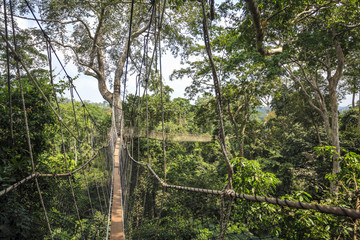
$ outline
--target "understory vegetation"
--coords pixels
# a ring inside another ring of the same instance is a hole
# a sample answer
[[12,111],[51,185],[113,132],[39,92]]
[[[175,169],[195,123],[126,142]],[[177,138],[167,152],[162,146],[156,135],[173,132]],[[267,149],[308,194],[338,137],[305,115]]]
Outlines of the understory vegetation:
[[[342,150],[341,165],[342,171],[335,175],[331,175],[332,157],[335,152],[334,148],[318,141],[318,137],[324,130],[320,125],[318,129],[305,127],[308,119],[304,116],[304,121],[295,121],[291,114],[283,114],[273,106],[268,114],[260,114],[262,109],[253,109],[244,143],[244,157],[239,157],[238,140],[235,135],[230,121],[225,121],[227,144],[232,153],[232,165],[235,171],[233,186],[236,192],[259,196],[276,197],[289,200],[330,205],[356,209],[359,205],[358,189],[360,169],[360,153],[356,148],[351,151]],[[133,164],[131,185],[134,189],[130,196],[128,213],[126,221],[127,236],[131,239],[217,239],[221,214],[221,205],[222,197],[198,193],[169,189],[164,190],[158,182],[144,167]],[[227,172],[220,146],[216,140],[217,136],[216,119],[208,118],[210,110],[215,111],[213,96],[200,98],[193,106],[188,100],[180,98],[164,102],[166,116],[165,131],[173,133],[213,134],[214,142],[166,142],[166,182],[171,185],[187,186],[208,189],[221,190],[227,180],[226,176]],[[227,231],[226,239],[331,239],[335,238],[348,239],[354,238],[358,227],[356,221],[346,217],[339,217],[310,210],[297,210],[265,203],[250,202],[246,200],[234,199]],[[351,138],[343,126],[347,127],[354,135],[359,134],[356,121],[349,122],[348,116],[357,117],[357,109],[350,108],[340,115],[341,142],[356,142],[359,137]],[[162,141],[149,139],[149,160],[153,169],[164,179]],[[134,137],[133,142],[130,141],[128,147],[135,159],[148,163],[147,139]],[[149,121],[152,130],[161,130],[161,110],[150,112]],[[333,180],[339,182],[339,190],[336,196],[330,194],[330,184]],[[146,108],[140,114],[141,126],[146,127]],[[156,101],[157,96],[149,96],[148,102]],[[132,102],[127,102],[124,106],[127,114],[127,106],[132,106]],[[208,103],[206,107],[208,111],[203,111],[204,103]],[[187,107],[176,108],[180,104]],[[225,202],[231,201],[225,198]]]
[[[4,0],[1,4],[0,35],[0,239],[106,239],[111,183],[113,141],[116,135],[122,137],[129,154],[142,163],[150,165],[166,184],[238,193],[346,208],[360,212],[360,2],[356,0],[239,0],[207,1],[165,0],[141,1],[103,0],[99,1],[81,0],[58,1]],[[130,161],[127,170],[126,188],[123,196],[126,239],[360,239],[360,220],[308,210],[300,210],[279,205],[231,198],[231,194],[215,195],[163,188],[147,168]],[[82,100],[74,86],[78,84],[86,92],[92,85],[84,86],[84,81],[94,80],[104,103],[94,103]],[[168,85],[171,80],[192,82],[186,88],[184,97],[173,97],[177,92]],[[165,141],[146,138],[147,132],[154,132]],[[181,63],[173,64],[168,61],[170,54]],[[342,102],[348,99],[352,100],[345,109]]]
[[[62,116],[63,126],[58,122],[48,106],[44,103],[36,89],[24,78],[22,83],[26,98],[25,99],[33,157],[36,172],[50,175],[49,177],[38,177],[37,179],[45,208],[54,239],[80,239],[84,237],[91,239],[103,239],[106,235],[106,231],[111,178],[112,159],[107,156],[108,152],[106,131],[110,128],[111,116],[108,108],[88,104],[87,109],[96,121],[94,126],[86,113],[83,105],[76,101],[73,105],[67,98],[60,101],[59,105]],[[13,124],[13,133],[14,137],[12,140],[9,127],[7,89],[2,87],[0,97],[0,128],[1,134],[0,138],[1,146],[0,156],[1,160],[0,169],[1,191],[32,174],[30,154],[27,145],[27,137],[23,114],[19,87],[15,84],[12,90]],[[48,228],[35,182],[32,179],[0,197],[0,233],[2,239],[50,239]],[[69,177],[51,175],[70,172],[81,166],[87,161],[94,157],[91,165],[87,165],[82,171]],[[47,75],[43,72],[41,86],[48,97],[55,103],[50,86],[45,84]],[[65,124],[84,141],[80,144],[68,131],[63,131]],[[74,108],[77,119],[75,124]],[[76,200],[76,208],[74,199],[73,192]],[[79,214],[78,218],[76,209],[77,207]],[[97,125],[102,127],[96,129]],[[101,132],[105,130],[105,135]]]

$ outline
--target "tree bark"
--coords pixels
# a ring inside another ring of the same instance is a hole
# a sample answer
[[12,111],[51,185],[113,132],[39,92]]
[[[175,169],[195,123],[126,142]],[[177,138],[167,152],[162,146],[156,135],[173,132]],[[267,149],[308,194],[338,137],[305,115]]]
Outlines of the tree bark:
[[[333,166],[332,173],[334,174],[339,173],[341,169],[340,166],[340,161],[338,160],[340,157],[340,144],[339,137],[338,114],[338,108],[337,93],[337,89],[338,83],[342,75],[343,70],[345,62],[343,51],[337,38],[336,32],[332,28],[332,33],[333,41],[337,58],[337,68],[333,76],[330,76],[331,72],[332,71],[328,70],[328,76],[330,99],[332,118],[332,145],[336,148],[336,152],[333,158]],[[336,194],[338,190],[338,183],[331,183],[330,190],[331,194]]]
[[355,98],[356,94],[354,91],[352,94],[352,108],[355,109]]
[[358,104],[359,109],[358,116],[358,128],[360,131],[360,83],[359,85],[359,91],[358,95],[359,93],[358,99],[359,97]]
[[332,142],[332,140],[331,127],[329,119],[329,114],[326,108],[325,109],[321,114],[322,117],[324,122],[324,125],[327,137],[327,142],[330,143]]
[[336,149],[337,154],[334,155],[333,162],[333,168],[332,170],[333,174],[340,172],[340,162],[336,160],[340,157],[340,147],[339,136],[338,115],[338,106],[336,90],[336,86],[332,86],[332,83],[330,86],[330,101],[331,107],[332,123],[331,130],[332,144]]
[[[244,143],[242,135],[245,131],[243,126],[241,127],[242,131],[239,131],[239,127],[237,121],[236,123],[236,118],[237,114],[235,112],[234,116],[231,112],[230,103],[228,103],[228,110],[230,118],[234,126],[234,131],[236,135],[236,137],[238,141],[239,153],[239,157],[244,157],[244,152],[243,147],[244,149]],[[236,157],[235,154],[234,155],[233,153],[234,157]],[[239,109],[241,106],[238,108]]]
[[267,55],[271,55],[275,54],[282,53],[283,49],[284,48],[280,47],[273,49],[265,49],[263,43],[265,32],[264,28],[267,22],[267,20],[261,22],[261,17],[259,9],[256,0],[245,0],[247,4],[249,10],[252,16],[254,25],[256,32],[256,46],[257,50],[260,54],[264,56]]
[[242,127],[241,133],[241,137],[239,145],[240,145],[240,151],[239,155],[240,157],[244,157],[244,136],[246,128],[246,123],[244,123]]
[[[134,39],[146,31],[150,26],[150,21],[144,26],[131,34],[130,39],[128,39],[124,45],[121,55],[116,65],[115,74],[113,82],[114,89],[113,94],[109,91],[106,84],[105,67],[105,60],[103,55],[102,44],[104,40],[103,37],[103,31],[104,27],[103,22],[103,16],[105,13],[105,9],[102,9],[99,15],[99,23],[97,27],[95,35],[93,40],[94,42],[90,55],[90,60],[89,64],[84,66],[86,66],[94,72],[87,70],[85,74],[93,77],[98,80],[98,87],[99,91],[104,99],[114,108],[115,122],[118,135],[121,135],[123,131],[123,124],[122,103],[120,95],[121,93],[121,79],[123,75],[123,70],[126,62],[126,58],[128,50],[128,45]],[[155,15],[154,14],[150,17],[153,19]],[[96,57],[96,65],[94,61]]]
[[249,116],[249,104],[251,96],[248,99],[248,94],[244,93],[244,99],[245,101],[244,106],[245,108],[244,119],[243,119],[244,121],[242,125],[241,133],[240,150],[240,156],[243,157],[244,157],[244,138],[246,129]]

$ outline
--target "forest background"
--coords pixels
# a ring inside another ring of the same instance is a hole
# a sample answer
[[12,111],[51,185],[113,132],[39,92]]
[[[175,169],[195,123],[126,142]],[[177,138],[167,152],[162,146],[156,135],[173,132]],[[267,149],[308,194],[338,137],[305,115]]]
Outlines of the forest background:
[[[136,3],[130,52],[127,47],[130,4],[119,1],[66,1],[29,1],[39,15],[53,43],[69,61],[73,61],[78,71],[96,80],[99,91],[107,103],[90,105],[98,125],[105,131],[110,125],[110,105],[121,106],[128,127],[135,126],[162,131],[162,106],[164,110],[164,131],[171,134],[204,134],[213,136],[214,141],[207,143],[192,143],[166,142],[167,183],[204,188],[221,189],[228,179],[221,142],[216,141],[223,130],[226,135],[226,144],[233,171],[233,187],[237,192],[346,207],[356,209],[360,208],[360,117],[359,108],[360,74],[358,70],[360,13],[358,1],[226,1],[215,5],[210,1],[203,15],[201,3],[195,1],[145,2]],[[144,172],[140,177],[138,188],[130,202],[127,236],[133,239],[209,239],[218,237],[221,201],[215,198],[172,191],[163,193]],[[234,202],[225,239],[310,239],[359,238],[359,221],[310,211],[291,209],[239,200]],[[15,81],[11,91],[14,102],[14,130],[19,140],[16,148],[10,147],[9,116],[5,44],[2,39],[1,110],[1,186],[5,187],[27,175],[30,169],[24,149],[26,145],[20,106],[19,87]],[[35,133],[32,137],[38,168],[48,172],[59,170],[62,159],[59,130],[56,126],[54,117],[26,77],[24,77],[27,104],[36,106],[28,111]],[[28,221],[40,222],[40,210],[26,205],[35,195],[32,188],[25,188],[21,194],[2,199],[2,232],[10,238],[43,238],[47,230],[43,227],[30,228]],[[34,73],[41,81],[50,99],[56,101],[48,84],[51,75],[45,67],[47,61],[38,29],[19,27],[22,21],[31,21],[23,2],[14,1],[18,20],[16,26],[22,54]],[[80,234],[79,225],[69,224],[75,217],[71,209],[63,209],[61,202],[52,203],[49,194],[47,205],[53,205],[49,214],[53,222],[61,215],[62,224],[57,223],[55,232],[59,239],[70,237],[77,239],[85,232],[90,238],[99,235],[104,229],[95,231],[93,222],[87,220],[89,213],[84,199],[80,206],[81,218],[87,228]],[[157,48],[177,56],[185,66],[171,73],[172,80],[187,77],[192,81],[186,89],[186,98],[171,98],[172,88],[166,85],[161,88],[160,55]],[[145,139],[134,139],[132,146],[133,157],[145,163],[148,158],[156,171],[164,179],[162,142],[151,140],[148,152]],[[148,102],[149,123],[145,121],[147,113],[146,108],[140,108],[138,124],[134,106],[140,102],[141,97],[131,92],[130,87],[124,99],[120,86],[124,81],[126,58],[129,52],[129,75],[139,76],[139,85],[149,89],[149,95],[142,99]],[[214,64],[209,61],[207,50],[203,43],[203,19],[206,15],[209,30]],[[214,94],[214,70],[219,77],[222,103],[223,128],[218,124],[219,103]],[[59,96],[68,91],[68,86],[59,70],[56,89]],[[349,109],[339,112],[338,105],[349,94],[352,100]],[[86,159],[74,154],[68,156],[74,168]],[[72,110],[71,100],[64,98],[60,101],[63,112]],[[41,188],[53,193],[57,188],[56,184],[44,183]],[[76,152],[77,144],[72,144],[72,136],[66,136],[69,150]],[[76,179],[78,191],[85,191],[84,180]],[[93,220],[99,225],[103,217],[101,210]],[[99,166],[99,172],[105,184],[105,170]],[[146,35],[150,40],[147,50],[143,45]],[[82,114],[81,104],[77,102],[76,111]],[[65,199],[63,190],[55,199]],[[82,145],[82,152],[90,151],[87,146]],[[15,201],[21,201],[17,209],[13,207]],[[157,46],[159,37],[162,41],[162,48]],[[84,120],[82,129],[90,128]],[[160,199],[166,194],[165,203]],[[75,119],[66,119],[69,124]],[[166,9],[163,19],[161,12]]]

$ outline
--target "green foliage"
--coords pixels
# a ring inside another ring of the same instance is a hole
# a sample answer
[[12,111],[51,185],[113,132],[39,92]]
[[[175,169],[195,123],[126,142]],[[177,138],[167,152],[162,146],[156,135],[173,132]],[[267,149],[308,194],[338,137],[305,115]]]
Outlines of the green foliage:
[[273,173],[263,172],[258,161],[254,160],[248,160],[244,158],[234,158],[232,161],[233,168],[236,169],[233,180],[234,190],[242,193],[256,195],[267,195],[273,192],[276,187],[280,182]]
[[[86,105],[97,125],[101,125],[102,129],[96,130],[80,103],[75,103],[75,109],[77,116],[77,124],[75,124],[75,117],[72,111],[72,103],[60,104],[63,122],[76,134],[79,130],[79,137],[83,139],[83,143],[79,146],[70,134],[63,128],[66,153],[63,153],[60,126],[50,109],[46,104],[42,97],[25,76],[22,83],[24,91],[26,110],[29,123],[30,136],[35,164],[35,170],[44,173],[64,173],[77,168],[92,156],[91,146],[96,148],[104,143],[100,131],[105,131],[110,124],[110,115],[103,108],[90,105]],[[55,239],[80,239],[82,236],[74,208],[74,204],[69,183],[71,180],[75,194],[83,228],[84,235],[91,239],[100,238],[106,234],[107,211],[104,200],[105,194],[108,195],[109,178],[108,165],[104,164],[105,155],[99,152],[99,157],[94,160],[90,172],[85,168],[86,175],[94,213],[93,217],[90,210],[87,188],[83,174],[78,174],[70,178],[38,178],[43,198]],[[11,141],[9,127],[7,95],[7,88],[2,87],[0,97],[1,112],[0,116],[1,148],[0,155],[2,159],[0,170],[1,190],[31,174],[31,167],[29,155],[19,87],[17,83],[13,81],[12,92],[14,135],[14,145]],[[49,236],[36,188],[32,180],[27,182],[0,199],[1,207],[1,213],[0,228],[1,236],[7,239],[47,239]],[[48,78],[48,72],[41,70],[34,70],[33,73],[37,78],[44,93],[55,106],[51,84],[47,84]],[[98,197],[97,189],[101,190],[101,201]],[[95,183],[95,177],[94,172],[96,172],[97,183]],[[57,84],[56,88],[62,89]],[[0,83],[4,83],[3,78]]]
[[[11,88],[13,129],[14,139],[11,139],[8,94],[8,90],[6,86],[4,76],[0,78],[1,89],[0,87],[0,156],[1,160],[0,165],[0,176],[2,177],[1,186],[3,188],[9,184],[13,183],[28,175],[31,168],[28,147],[24,116],[20,91],[19,81],[13,81]],[[55,123],[55,119],[50,109],[43,100],[41,95],[30,81],[26,75],[22,79],[22,85],[25,101],[25,107],[29,125],[30,139],[32,143],[32,148],[34,159],[38,159],[41,154],[49,148],[49,139],[53,138],[54,134],[46,130],[47,126],[53,126]],[[52,89],[50,85],[46,83],[49,77],[47,72],[43,70],[33,70],[32,74],[38,79],[40,86],[47,97],[52,100]]]
[[[283,53],[263,57],[257,50],[258,45],[254,29],[255,21],[249,10],[247,1],[225,1],[216,7],[216,16],[209,26],[214,61],[221,81],[225,131],[235,173],[233,182],[235,190],[241,193],[281,197],[288,200],[328,204],[358,209],[359,193],[360,132],[357,125],[358,111],[353,108],[340,116],[339,130],[341,147],[348,149],[341,152],[341,171],[335,175],[330,174],[334,147],[323,147],[331,143],[330,128],[326,129],[325,120],[337,122],[336,104],[349,91],[354,97],[359,88],[358,80],[359,30],[359,1],[299,1],[257,0],[264,37],[262,44],[266,50],[279,46],[283,47]],[[226,167],[218,140],[218,119],[212,83],[212,72],[201,41],[202,37],[200,6],[196,1],[173,0],[169,2],[162,29],[163,46],[189,65],[172,73],[172,78],[190,77],[193,83],[186,90],[188,97],[196,100],[194,104],[185,98],[171,99],[172,88],[164,86],[165,133],[206,134],[213,136],[214,141],[209,143],[190,143],[166,142],[167,183],[201,188],[222,189],[226,180]],[[132,165],[127,226],[127,236],[131,239],[216,239],[219,231],[220,199],[213,196],[170,190],[164,191],[145,169]],[[83,106],[79,103],[64,99],[59,103],[63,121],[83,143],[78,143],[70,133],[64,130],[64,143],[63,147],[60,126],[27,77],[22,76],[36,170],[48,173],[68,172],[77,168],[93,155],[92,147],[103,145],[106,139],[102,135],[111,126],[111,109],[103,104],[87,105],[95,123],[90,120]],[[31,3],[44,19],[56,19],[45,23],[47,32],[60,42],[70,38],[80,71],[87,71],[87,61],[94,63],[93,47],[101,47],[96,66],[100,58],[106,59],[103,78],[111,77],[113,68],[118,63],[122,46],[127,38],[128,6],[120,1],[108,1],[94,2],[84,1],[40,1]],[[109,190],[109,178],[108,165],[101,160],[107,154],[102,152],[85,171],[89,180],[87,185],[83,174],[79,174],[70,179],[41,180],[40,185],[53,230],[55,239],[81,239],[80,222],[86,239],[103,239],[107,202],[98,195],[106,195]],[[235,200],[227,232],[227,239],[349,239],[355,235],[355,226],[351,220],[308,210],[295,210],[263,203]],[[13,81],[12,90],[15,143],[10,142],[6,76],[0,76],[0,177],[2,189],[31,173],[18,83]],[[40,239],[47,235],[40,204],[31,204],[38,196],[32,184],[22,186],[1,200],[1,236],[10,239]],[[149,80],[149,96],[139,97],[129,94],[123,105],[126,126],[162,131],[162,115],[158,71],[152,71]],[[132,148],[139,161],[150,164],[163,179],[162,144],[154,140],[149,141],[149,152],[146,139],[134,139]],[[30,45],[40,32],[31,33],[24,30],[18,38],[21,55],[27,64],[34,66],[45,60],[41,50]],[[137,4],[134,10],[134,29],[138,29],[148,21],[149,11],[147,4]],[[130,71],[135,70],[141,61],[142,41],[135,38],[132,42]],[[36,75],[49,99],[54,101],[46,70],[31,70]],[[73,185],[81,218],[79,223],[74,209],[69,180]],[[344,67],[344,76],[339,83],[331,84],[331,74]],[[334,46],[334,40],[338,40],[344,54],[345,66],[339,66],[341,60]],[[338,182],[338,196],[329,195],[329,182]],[[149,118],[146,124],[147,111],[141,106],[137,123],[138,103],[148,101]],[[329,104],[331,89],[335,89],[337,96],[335,103]],[[268,111],[259,119],[257,111],[264,104]],[[17,10],[25,12],[23,3],[15,1]],[[88,190],[93,202],[93,214],[87,198]],[[102,29],[96,34],[92,32],[101,23]],[[59,93],[65,86],[57,86]],[[88,21],[95,26],[87,28]],[[1,50],[1,60],[6,56]],[[62,24],[70,19],[70,25]]]
[[342,143],[343,148],[356,153],[359,154],[360,152],[360,130],[358,127],[358,121],[359,113],[358,109],[350,109],[341,114],[340,117],[340,124],[339,128],[340,132],[340,139]]

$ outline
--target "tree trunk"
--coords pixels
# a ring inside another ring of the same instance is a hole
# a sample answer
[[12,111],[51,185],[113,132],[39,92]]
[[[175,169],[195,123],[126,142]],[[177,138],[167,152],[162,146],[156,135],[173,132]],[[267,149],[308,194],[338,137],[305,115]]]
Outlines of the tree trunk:
[[122,107],[122,103],[120,95],[120,87],[118,93],[117,90],[114,89],[114,102],[113,109],[114,107],[115,120],[116,128],[118,136],[122,136],[124,123],[123,120]]
[[251,97],[251,95],[248,99],[248,95],[245,91],[244,96],[244,102],[245,100],[244,107],[245,111],[244,116],[241,132],[241,136],[240,147],[241,145],[240,152],[240,156],[243,157],[244,157],[244,139],[245,131],[247,126],[247,122],[249,117],[249,104]]
[[246,128],[246,123],[244,123],[242,127],[241,133],[241,137],[239,145],[240,145],[240,157],[244,157],[244,136]]
[[[337,68],[333,76],[331,76],[331,72],[332,71],[328,70],[328,76],[330,99],[332,118],[332,144],[336,149],[336,153],[333,157],[333,166],[332,173],[335,174],[340,172],[340,161],[338,160],[340,157],[340,144],[339,137],[338,114],[337,88],[338,83],[342,75],[343,70],[345,63],[344,52],[343,54],[342,48],[337,38],[336,34],[335,29],[332,29],[332,34],[334,46],[337,58]],[[338,189],[338,182],[333,182],[330,187],[330,191],[332,194],[336,194]]]
[[256,46],[257,50],[261,55],[266,56],[264,55],[269,55],[281,53],[283,52],[283,48],[281,46],[277,48],[273,49],[265,49],[264,46],[264,42],[263,44],[265,33],[265,29],[264,29],[267,22],[267,20],[263,21],[261,21],[261,15],[256,0],[245,0],[246,3],[250,13],[252,16],[253,22],[256,32]]
[[332,169],[333,174],[340,172],[340,162],[336,160],[340,157],[340,144],[339,137],[338,116],[338,108],[336,91],[336,87],[334,86],[330,86],[330,101],[331,105],[332,125],[331,134],[332,140],[332,144],[336,149],[337,154],[334,155],[333,162],[333,171]]
[[358,116],[358,127],[360,131],[360,84],[359,86],[359,97],[358,95],[359,99],[358,104],[359,109]]
[[329,114],[327,110],[326,109],[321,112],[321,115],[324,121],[324,125],[327,136],[328,143],[331,143],[332,140],[331,129],[329,118]]
[[355,98],[356,94],[354,91],[352,94],[352,108],[355,109]]
[[[105,13],[105,9],[102,9],[101,13],[99,17],[99,23],[96,34],[94,38],[94,45],[90,55],[90,64],[84,66],[89,68],[85,74],[93,77],[98,80],[98,87],[99,91],[104,99],[114,108],[115,120],[116,127],[118,136],[122,136],[124,123],[123,122],[122,107],[122,103],[120,95],[121,89],[121,79],[123,75],[123,71],[126,61],[128,50],[128,45],[131,44],[132,40],[139,36],[147,30],[150,26],[151,22],[156,14],[152,14],[150,21],[144,26],[131,34],[130,39],[128,39],[124,45],[121,55],[116,64],[116,66],[113,83],[114,89],[113,93],[110,92],[106,85],[105,66],[105,62],[106,58],[104,58],[102,47],[103,37],[103,16]],[[93,62],[96,56],[96,64]],[[93,71],[92,73],[90,69]]]
[[268,100],[266,103],[266,107],[265,105],[266,109],[266,117],[270,112],[270,103]]
[[[236,139],[238,140],[239,153],[239,157],[244,157],[243,145],[242,136],[241,132],[239,131],[239,127],[237,122],[236,121],[236,116],[232,114],[230,104],[230,102],[228,102],[227,107],[228,107],[228,111],[229,115],[234,127],[234,131],[236,135]],[[236,155],[231,152],[231,153],[235,159]]]

